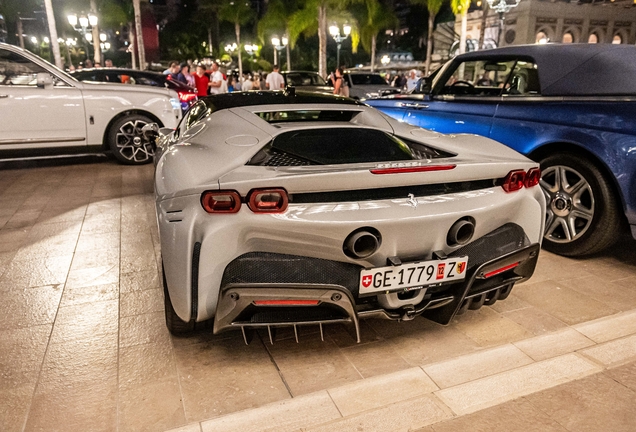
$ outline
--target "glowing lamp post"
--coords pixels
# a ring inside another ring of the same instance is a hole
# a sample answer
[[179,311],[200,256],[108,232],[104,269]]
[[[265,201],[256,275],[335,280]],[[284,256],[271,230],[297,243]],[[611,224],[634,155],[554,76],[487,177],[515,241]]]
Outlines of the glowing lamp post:
[[348,24],[344,24],[343,31],[344,35],[341,35],[339,27],[337,25],[333,25],[329,27],[329,32],[336,42],[337,44],[337,56],[336,69],[341,65],[339,60],[340,56],[340,51],[342,42],[351,34],[351,26]]
[[504,28],[504,14],[508,12],[519,4],[521,0],[487,0],[489,7],[493,10],[498,13],[499,17],[499,28],[498,46],[501,46],[502,40],[502,35]]
[[288,38],[285,36],[281,37],[283,38],[278,38],[278,36],[274,36],[271,40],[272,44],[275,48],[274,53],[274,64],[278,64],[278,58],[283,49],[288,45]]

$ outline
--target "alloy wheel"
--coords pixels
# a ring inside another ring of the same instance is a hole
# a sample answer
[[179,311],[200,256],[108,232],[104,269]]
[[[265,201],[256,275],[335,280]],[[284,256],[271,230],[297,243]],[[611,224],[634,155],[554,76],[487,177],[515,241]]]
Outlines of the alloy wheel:
[[117,149],[122,157],[132,162],[139,163],[147,161],[153,157],[155,150],[153,144],[144,137],[142,129],[148,122],[141,120],[130,120],[121,125],[116,134],[116,143]]
[[544,168],[540,184],[546,198],[546,220],[544,238],[556,243],[569,243],[581,237],[591,226],[595,210],[595,199],[589,182],[577,171],[570,167],[561,165],[557,165]]

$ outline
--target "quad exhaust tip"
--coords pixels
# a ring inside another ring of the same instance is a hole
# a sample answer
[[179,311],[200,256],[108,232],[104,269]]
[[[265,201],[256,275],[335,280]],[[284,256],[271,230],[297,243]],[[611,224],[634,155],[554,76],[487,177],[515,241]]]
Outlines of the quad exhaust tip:
[[375,228],[366,227],[353,231],[345,240],[343,246],[344,253],[351,258],[360,259],[366,258],[374,254],[380,246],[381,242],[381,235]]
[[475,220],[471,217],[468,217],[457,220],[451,227],[447,235],[447,244],[450,246],[459,246],[467,244],[472,238],[474,234],[475,230]]

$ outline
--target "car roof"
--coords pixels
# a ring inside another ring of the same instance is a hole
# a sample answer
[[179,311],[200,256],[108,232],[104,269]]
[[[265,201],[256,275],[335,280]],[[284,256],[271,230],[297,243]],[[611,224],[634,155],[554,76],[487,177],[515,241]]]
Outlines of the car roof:
[[526,57],[537,64],[542,96],[598,95],[636,95],[636,47],[630,45],[598,44],[538,44],[536,45],[522,45],[472,52],[457,56],[454,61],[479,60],[483,59],[502,60],[513,58]]
[[293,70],[291,71],[280,71],[280,73],[284,75],[286,74],[301,73],[305,73],[318,75],[318,72],[312,71],[297,70]]
[[331,104],[354,105],[364,105],[354,100],[336,95],[315,93],[304,91],[260,91],[238,92],[220,94],[199,98],[203,101],[215,111],[232,108],[259,105],[307,104]]

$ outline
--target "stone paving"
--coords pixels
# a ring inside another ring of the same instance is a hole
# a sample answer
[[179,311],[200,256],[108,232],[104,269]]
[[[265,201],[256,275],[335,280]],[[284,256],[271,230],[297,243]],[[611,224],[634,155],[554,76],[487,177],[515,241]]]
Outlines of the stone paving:
[[189,430],[294,430],[416,430],[440,432],[450,430],[556,430],[636,430],[636,241],[626,238],[610,252],[579,261],[542,252],[534,278],[516,287],[508,299],[461,316],[445,328],[421,318],[405,323],[374,320],[362,321],[362,344],[356,344],[350,327],[342,325],[326,326],[324,343],[317,328],[301,327],[299,345],[289,329],[280,329],[272,346],[266,334],[258,334],[247,347],[238,332],[214,336],[204,330],[184,338],[171,337],[165,327],[160,279],[160,254],[152,196],[152,166],[125,167],[103,158],[84,160],[70,159],[51,164],[2,164],[0,174],[0,372],[0,430],[12,431]]

